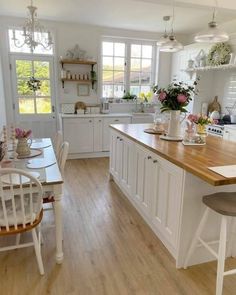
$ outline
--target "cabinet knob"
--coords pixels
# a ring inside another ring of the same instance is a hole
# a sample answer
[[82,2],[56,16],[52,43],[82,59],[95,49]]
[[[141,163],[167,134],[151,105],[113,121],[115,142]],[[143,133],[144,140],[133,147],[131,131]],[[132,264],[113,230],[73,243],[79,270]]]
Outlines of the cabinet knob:
[[148,160],[152,158],[153,157],[149,156],[147,158]]
[[117,119],[113,121],[118,122],[119,122],[119,119]]
[[89,120],[90,124],[92,121],[93,120]]
[[157,160],[153,160],[153,163],[157,163],[158,161]]
[[229,133],[229,131],[225,131],[225,133]]
[[101,120],[98,121],[101,122]]
[[117,140],[118,139],[121,137],[117,136]]
[[120,138],[120,141],[122,141],[124,140]]

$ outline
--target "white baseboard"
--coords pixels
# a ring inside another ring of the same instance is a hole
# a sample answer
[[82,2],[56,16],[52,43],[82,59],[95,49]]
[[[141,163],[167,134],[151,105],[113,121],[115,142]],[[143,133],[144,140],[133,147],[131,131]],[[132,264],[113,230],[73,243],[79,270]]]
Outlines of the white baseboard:
[[95,152],[91,153],[82,153],[70,154],[68,155],[68,159],[75,159],[92,158],[105,157],[109,157],[110,152]]

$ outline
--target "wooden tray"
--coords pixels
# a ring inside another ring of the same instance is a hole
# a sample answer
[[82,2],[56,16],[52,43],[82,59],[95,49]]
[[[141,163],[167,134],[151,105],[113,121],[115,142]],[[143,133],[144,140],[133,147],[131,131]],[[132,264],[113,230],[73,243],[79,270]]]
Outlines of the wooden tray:
[[154,134],[155,134],[159,135],[164,133],[166,131],[162,130],[163,131],[159,130],[160,131],[155,130],[152,128],[148,128],[144,130],[145,133]]
[[42,154],[42,150],[38,149],[33,149],[29,150],[32,152],[28,155],[26,156],[17,156],[18,159],[23,159],[30,158],[38,156]]

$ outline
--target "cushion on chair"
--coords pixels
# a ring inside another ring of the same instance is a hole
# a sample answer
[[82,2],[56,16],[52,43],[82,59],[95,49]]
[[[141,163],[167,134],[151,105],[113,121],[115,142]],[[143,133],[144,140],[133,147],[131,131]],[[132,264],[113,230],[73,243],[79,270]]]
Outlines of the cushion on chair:
[[[31,215],[30,208],[30,198],[29,194],[25,194],[24,197],[25,218],[25,223],[31,223],[29,222],[34,221],[37,219],[41,209],[42,205],[38,202],[38,198],[36,197],[37,193],[33,193],[33,212]],[[19,195],[15,196],[16,217],[17,224],[23,224],[23,216],[22,211],[21,200]],[[13,214],[12,199],[7,199],[9,200],[5,200],[8,222],[9,226],[11,226],[15,224],[15,219]],[[1,199],[0,200],[0,224],[1,228],[6,226]]]

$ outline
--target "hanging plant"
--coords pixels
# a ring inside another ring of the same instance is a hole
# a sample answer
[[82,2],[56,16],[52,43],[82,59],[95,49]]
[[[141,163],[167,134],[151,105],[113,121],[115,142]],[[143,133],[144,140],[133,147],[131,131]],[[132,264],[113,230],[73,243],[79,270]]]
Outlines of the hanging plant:
[[229,44],[223,43],[218,43],[214,45],[213,45],[208,54],[207,61],[208,65],[212,66],[216,66],[226,64],[228,64],[230,59],[231,48]]
[[27,81],[27,84],[30,90],[34,91],[34,92],[40,89],[41,87],[41,81],[33,77],[30,77],[29,81]]

